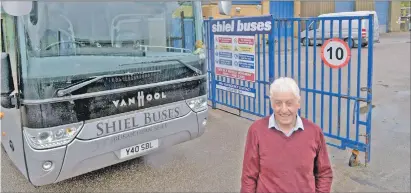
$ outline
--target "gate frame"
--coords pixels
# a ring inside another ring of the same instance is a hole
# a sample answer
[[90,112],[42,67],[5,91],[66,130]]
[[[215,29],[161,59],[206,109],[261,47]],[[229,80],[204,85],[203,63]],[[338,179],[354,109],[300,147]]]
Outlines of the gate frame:
[[[365,134],[356,133],[357,141],[348,136],[348,139],[325,132],[323,132],[325,136],[342,141],[340,146],[326,142],[329,145],[345,151],[347,147],[352,149],[352,154],[349,160],[349,166],[356,166],[360,165],[358,158],[359,152],[364,152],[365,156],[365,167],[370,162],[371,154],[372,98],[373,60],[374,38],[374,14],[366,16],[346,16],[330,17],[282,18],[274,18],[271,14],[272,27],[277,22],[291,22],[294,27],[294,22],[309,21],[329,21],[355,20],[368,19],[368,49],[367,81],[367,88],[356,88],[367,92],[366,99],[359,96],[350,96],[332,92],[325,92],[320,90],[299,88],[307,93],[312,93],[321,94],[321,96],[332,96],[341,99],[355,100],[354,110],[356,124],[366,126]],[[234,108],[230,105],[217,102],[226,107],[238,110],[239,114],[232,113],[224,110],[217,107],[216,93],[217,91],[216,87],[215,60],[214,50],[215,45],[214,40],[214,33],[212,32],[211,21],[214,21],[212,16],[208,20],[204,20],[205,40],[206,44],[208,68],[208,78],[209,94],[208,100],[210,100],[212,109],[217,109],[251,120],[256,120],[241,115],[241,112],[245,112],[243,108]],[[273,27],[268,35],[268,61],[269,67],[268,86],[274,80],[275,76],[273,72],[273,67],[275,64],[274,58],[275,44],[280,42],[282,38],[288,38],[287,33],[280,37],[279,33],[277,41],[273,32],[277,31]],[[366,121],[359,120],[359,102],[366,102],[368,110],[366,116]],[[241,17],[237,18],[217,19],[220,21],[235,20],[241,18],[257,18],[255,16],[251,17]],[[263,50],[267,46],[258,39],[258,46],[263,46]],[[359,136],[365,137],[365,143],[358,141]],[[296,64],[300,67],[303,62],[300,57]],[[297,41],[301,41],[301,30],[299,30]],[[358,62],[361,64],[361,53],[359,50]],[[260,117],[268,116],[265,112],[263,116],[253,113],[252,114]],[[301,52],[301,43],[298,43],[298,52]],[[357,49],[361,49],[361,38],[359,38],[359,45]],[[264,94],[263,99],[266,100],[267,96],[264,87]],[[261,53],[255,49],[255,57]],[[255,65],[261,65],[260,59],[257,63],[255,59]],[[322,31],[323,43],[324,41],[324,27]],[[254,87],[258,93],[260,89],[260,85],[259,88]],[[269,112],[272,115],[272,109],[270,105]],[[337,127],[333,127],[328,129],[331,131]],[[235,96],[241,96],[240,94],[234,93]],[[257,17],[265,17],[268,15],[262,15]],[[359,22],[359,31],[361,27],[361,22]],[[353,30],[349,30],[350,37]],[[230,80],[237,80],[233,78],[226,78]],[[221,91],[224,93],[231,93],[227,91]],[[356,128],[350,126],[349,130]],[[352,29],[351,21],[349,29]],[[295,39],[294,34],[290,38]],[[359,81],[355,82],[359,87]],[[327,116],[331,119],[331,114]],[[257,71],[256,73],[256,82],[257,80]],[[321,79],[324,80],[324,74]],[[261,74],[259,70],[258,76]],[[337,36],[332,35],[332,38]],[[350,64],[352,59],[350,59]]]

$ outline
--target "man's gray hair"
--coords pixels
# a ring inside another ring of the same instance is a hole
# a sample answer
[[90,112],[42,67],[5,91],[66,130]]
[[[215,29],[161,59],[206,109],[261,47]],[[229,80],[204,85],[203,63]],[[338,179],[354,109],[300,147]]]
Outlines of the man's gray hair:
[[273,82],[270,86],[270,98],[272,97],[274,93],[281,92],[291,92],[295,95],[297,99],[300,99],[300,91],[299,87],[296,82],[296,81],[291,78],[287,77],[281,77],[277,79],[273,81]]

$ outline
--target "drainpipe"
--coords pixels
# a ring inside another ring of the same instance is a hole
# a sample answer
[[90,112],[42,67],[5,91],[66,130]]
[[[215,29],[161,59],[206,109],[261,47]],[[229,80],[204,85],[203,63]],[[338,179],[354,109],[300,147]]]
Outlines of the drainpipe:
[[193,12],[195,19],[195,27],[196,41],[199,40],[203,42],[203,29],[202,31],[203,25],[203,19],[202,8],[201,1],[193,1],[193,8],[194,14]]

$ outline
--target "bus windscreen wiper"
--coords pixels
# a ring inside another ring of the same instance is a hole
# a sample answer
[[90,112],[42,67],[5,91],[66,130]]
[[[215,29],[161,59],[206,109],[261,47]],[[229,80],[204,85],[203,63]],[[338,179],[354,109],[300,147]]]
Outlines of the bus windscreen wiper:
[[[118,74],[108,75],[104,75],[92,77],[91,79],[68,87],[57,91],[57,96],[60,97],[64,96],[86,86],[99,80],[103,78],[131,75],[138,74],[143,74],[156,72],[160,72],[160,70],[156,70],[152,71],[148,71],[131,73]],[[139,64],[150,63],[158,63],[163,62],[176,61],[182,64],[195,72],[199,75],[203,74],[202,73],[201,70],[198,69],[181,61],[177,59],[165,59],[165,60],[145,61],[133,63],[125,64],[120,65],[120,66],[129,65]]]
[[202,73],[202,71],[186,63],[185,63],[178,59],[165,59],[161,60],[147,61],[136,62],[134,63],[122,64],[119,66],[133,65],[137,64],[141,64],[158,63],[165,62],[176,61],[190,69],[199,75],[203,74]]
[[105,78],[121,76],[133,75],[137,74],[141,74],[154,73],[161,72],[161,70],[156,70],[152,71],[148,71],[131,73],[115,74],[107,75],[95,76],[93,77],[89,80],[82,82],[78,84],[75,84],[66,88],[58,90],[57,92],[57,96],[60,97],[64,96],[86,86],[95,82],[101,79]]

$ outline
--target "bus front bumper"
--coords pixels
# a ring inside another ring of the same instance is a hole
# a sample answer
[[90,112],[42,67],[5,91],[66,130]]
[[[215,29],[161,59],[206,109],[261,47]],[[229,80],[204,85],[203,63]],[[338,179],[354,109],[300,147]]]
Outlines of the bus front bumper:
[[40,186],[54,183],[96,170],[145,155],[157,150],[170,147],[177,144],[194,139],[202,135],[204,132],[208,115],[208,110],[195,113],[192,111],[182,117],[159,123],[103,137],[87,140],[76,138],[68,145],[45,150],[36,150],[29,146],[26,138],[25,145],[26,160],[29,179],[32,184],[36,186]]

